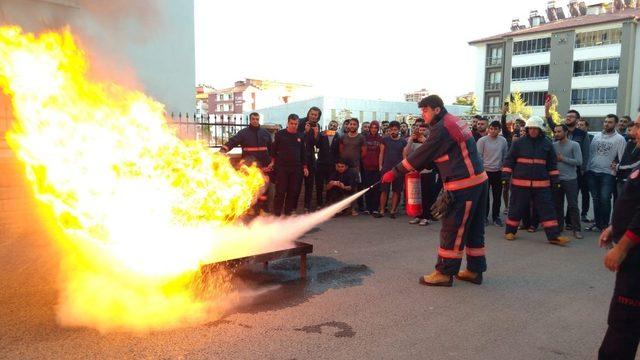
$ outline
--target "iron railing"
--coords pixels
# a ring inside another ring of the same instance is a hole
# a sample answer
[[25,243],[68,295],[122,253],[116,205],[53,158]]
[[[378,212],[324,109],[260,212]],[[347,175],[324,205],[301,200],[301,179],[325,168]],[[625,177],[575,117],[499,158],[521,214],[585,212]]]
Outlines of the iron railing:
[[248,126],[248,120],[241,120],[241,122],[224,122],[226,121],[211,122],[211,118],[208,114],[198,118],[194,117],[190,118],[188,114],[179,113],[177,116],[172,113],[168,118],[168,125],[175,130],[177,135],[182,139],[200,141],[209,147],[220,147],[239,131]]

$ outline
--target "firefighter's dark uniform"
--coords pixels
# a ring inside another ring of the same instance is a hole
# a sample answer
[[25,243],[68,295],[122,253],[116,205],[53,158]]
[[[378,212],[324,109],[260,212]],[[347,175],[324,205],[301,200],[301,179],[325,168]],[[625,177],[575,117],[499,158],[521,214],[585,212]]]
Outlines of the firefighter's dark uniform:
[[[239,131],[231,139],[221,147],[226,153],[237,146],[242,146],[242,153],[241,157],[244,162],[248,164],[255,163],[269,178],[271,175],[267,168],[271,161],[270,151],[271,153],[272,139],[270,133],[266,130],[260,127],[249,126]],[[256,210],[261,209],[268,212],[268,203],[266,195],[260,196],[256,204]]]
[[615,244],[625,235],[636,244],[629,252],[620,266],[616,276],[615,287],[609,310],[608,327],[605,337],[599,351],[599,359],[634,359],[640,338],[640,167],[636,167],[631,173],[623,191],[615,203],[611,223],[612,230],[611,237]]
[[306,163],[304,135],[297,132],[291,133],[284,129],[276,133],[272,148],[272,155],[275,161],[276,175],[276,191],[273,208],[273,212],[275,216],[281,216],[284,205],[284,214],[288,216],[296,209],[301,187],[303,176],[303,168],[306,168]]
[[557,157],[552,144],[541,131],[538,136],[533,138],[528,135],[513,142],[502,169],[503,181],[507,184],[511,178],[511,193],[505,230],[506,234],[516,234],[519,224],[525,213],[530,211],[530,201],[536,211],[549,241],[557,239],[561,233],[555,213],[554,203],[552,197],[551,186],[559,183],[559,172],[557,168]]
[[432,123],[429,137],[424,143],[394,168],[394,172],[404,175],[408,172],[436,166],[443,181],[444,190],[452,192],[454,200],[451,211],[442,221],[436,270],[445,275],[454,275],[458,273],[463,255],[466,251],[468,270],[475,273],[483,273],[486,269],[486,263],[484,243],[484,222],[486,209],[488,177],[484,170],[482,161],[479,157],[474,139],[466,121],[450,114],[444,108]]

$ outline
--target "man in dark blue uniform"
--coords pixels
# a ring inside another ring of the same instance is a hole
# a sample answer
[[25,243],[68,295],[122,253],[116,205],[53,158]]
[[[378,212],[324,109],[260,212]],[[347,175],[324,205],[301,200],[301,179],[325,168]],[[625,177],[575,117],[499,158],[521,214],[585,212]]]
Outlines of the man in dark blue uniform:
[[[260,127],[260,117],[258,113],[254,112],[249,115],[249,126],[239,131],[225,144],[221,146],[220,153],[227,153],[237,146],[242,146],[242,160],[247,164],[255,163],[263,172],[269,178],[273,169],[270,154],[272,142],[270,133],[266,130]],[[268,212],[268,202],[265,194],[259,197],[254,209],[256,212],[260,210]],[[264,189],[268,189],[268,184]]]
[[[486,271],[486,264],[484,242],[484,222],[486,209],[488,177],[483,168],[483,164],[478,155],[474,139],[467,123],[446,111],[442,99],[436,95],[431,95],[421,100],[418,105],[426,124],[431,125],[430,135],[424,143],[399,164],[383,175],[382,183],[391,183],[398,176],[404,176],[406,173],[436,166],[443,180],[443,188],[452,194],[453,199],[448,214],[443,217],[437,263],[433,272],[420,278],[420,284],[432,286],[451,286],[454,274],[458,279],[478,284],[482,283],[482,273]],[[464,252],[467,256],[467,269],[459,272]]]
[[277,132],[274,141],[272,148],[272,157],[275,163],[276,173],[276,192],[274,201],[273,210],[275,216],[281,216],[284,205],[284,215],[289,216],[296,209],[301,187],[303,177],[309,175],[306,163],[306,156],[304,139],[304,135],[297,131],[299,117],[295,114],[289,114],[286,128]]
[[552,195],[552,186],[559,186],[559,172],[557,168],[557,156],[551,142],[542,132],[544,120],[537,116],[533,116],[526,121],[527,135],[513,143],[505,161],[502,171],[504,184],[511,183],[511,192],[504,237],[508,240],[514,240],[519,224],[526,212],[530,211],[530,204],[532,204],[540,219],[548,240],[551,244],[565,246],[569,241],[568,237],[560,236],[561,232],[555,213],[555,208]]
[[[618,198],[614,206],[611,225],[603,231],[600,237],[600,246],[610,246],[612,242],[616,245],[605,255],[604,264],[610,271],[617,271],[614,292],[609,311],[608,322],[608,328],[599,351],[599,359],[634,359],[640,338],[640,245],[640,190],[640,167],[636,167],[630,174],[623,191]],[[635,135],[636,141],[640,140],[640,114],[631,126],[635,127]]]

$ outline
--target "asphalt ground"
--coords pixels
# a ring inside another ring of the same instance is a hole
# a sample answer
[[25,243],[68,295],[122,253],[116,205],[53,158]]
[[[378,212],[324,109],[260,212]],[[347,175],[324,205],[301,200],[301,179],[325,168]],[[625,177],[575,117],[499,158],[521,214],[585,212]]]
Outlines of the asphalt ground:
[[606,317],[615,275],[603,267],[604,250],[597,247],[597,234],[584,231],[585,239],[573,241],[567,248],[547,244],[542,230],[535,233],[520,232],[515,242],[503,240],[503,229],[491,225],[486,228],[488,267],[484,283],[480,286],[458,281],[450,288],[435,288],[418,285],[419,277],[433,270],[438,242],[439,223],[423,227],[408,224],[408,217],[378,219],[362,216],[334,218],[303,237],[315,247],[308,263],[309,275],[305,282],[298,279],[299,262],[295,259],[272,263],[268,272],[257,266],[238,271],[234,280],[246,284],[258,294],[233,307],[221,318],[214,318],[202,325],[138,335],[124,332],[102,334],[92,329],[59,327],[55,319],[56,290],[54,285],[57,266],[55,259],[46,255],[49,246],[35,216],[26,231],[0,234],[0,359],[85,359],[89,358],[200,359],[354,359],[373,358],[414,359],[585,359],[595,357],[606,328]]

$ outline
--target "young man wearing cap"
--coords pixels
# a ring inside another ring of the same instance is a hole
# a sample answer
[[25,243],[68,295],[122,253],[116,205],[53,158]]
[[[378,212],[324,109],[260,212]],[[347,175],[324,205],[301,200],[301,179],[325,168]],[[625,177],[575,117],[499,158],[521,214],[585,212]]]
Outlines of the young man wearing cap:
[[551,142],[543,133],[544,121],[540,116],[533,116],[525,123],[526,135],[513,143],[502,170],[504,183],[511,182],[511,193],[505,230],[505,239],[514,240],[521,220],[524,214],[530,210],[530,202],[538,213],[539,219],[545,231],[549,243],[562,246],[568,243],[569,239],[561,235],[561,231],[556,217],[551,188],[559,183],[559,172],[557,168],[557,157]]
[[[420,283],[429,286],[452,286],[453,276],[461,280],[481,285],[486,267],[484,243],[484,224],[487,196],[487,176],[483,168],[482,162],[478,155],[471,131],[466,121],[448,113],[441,98],[435,94],[422,99],[418,104],[425,122],[431,126],[429,135],[424,143],[399,164],[383,175],[382,183],[390,183],[409,172],[418,171],[435,165],[444,181],[443,188],[453,196],[443,196],[449,201],[442,201],[441,209],[443,216],[441,220],[440,243],[435,271],[428,275],[420,277]],[[467,259],[467,269],[459,272],[464,252]]]

